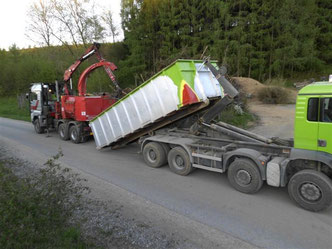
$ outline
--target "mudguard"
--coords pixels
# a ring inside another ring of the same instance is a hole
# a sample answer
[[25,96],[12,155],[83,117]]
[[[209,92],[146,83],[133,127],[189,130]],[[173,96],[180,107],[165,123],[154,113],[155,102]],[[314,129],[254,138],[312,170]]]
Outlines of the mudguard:
[[266,181],[266,164],[270,157],[267,157],[263,155],[259,152],[255,150],[251,149],[244,148],[240,148],[233,151],[228,152],[223,155],[223,170],[226,171],[231,162],[234,157],[239,157],[246,158],[250,159],[256,164],[260,171],[262,179]]

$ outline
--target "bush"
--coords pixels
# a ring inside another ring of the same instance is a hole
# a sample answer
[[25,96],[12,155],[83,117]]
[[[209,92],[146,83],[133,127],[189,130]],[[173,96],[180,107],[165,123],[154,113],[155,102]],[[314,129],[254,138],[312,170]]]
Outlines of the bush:
[[263,88],[258,91],[258,99],[262,102],[266,104],[287,104],[291,103],[291,97],[289,91],[284,88],[276,86],[269,86]]
[[23,178],[17,177],[11,170],[0,163],[0,248],[87,248],[81,237],[81,233],[79,227],[69,224],[69,220],[75,208],[79,207],[81,196],[87,189],[80,184],[81,179],[75,174],[71,173],[69,169],[62,169],[56,161],[62,153],[60,152],[48,161],[45,166],[38,174],[31,177]]
[[217,120],[217,121],[221,121],[244,129],[248,128],[256,121],[255,116],[248,112],[245,107],[243,111],[237,111],[236,106],[233,104],[229,106],[220,114],[220,116]]
[[274,86],[290,88],[294,88],[294,82],[292,80],[281,78],[273,78],[270,80],[266,80],[264,84],[270,86]]
[[272,78],[272,79],[265,81],[264,85],[265,83],[265,85],[274,86],[284,87],[286,84],[286,80],[282,78]]

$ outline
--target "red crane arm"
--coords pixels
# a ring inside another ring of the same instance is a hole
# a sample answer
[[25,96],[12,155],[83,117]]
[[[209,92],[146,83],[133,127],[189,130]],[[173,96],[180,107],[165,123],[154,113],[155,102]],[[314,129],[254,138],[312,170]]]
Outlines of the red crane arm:
[[[81,63],[93,55],[93,54],[97,52],[100,46],[100,44],[99,43],[95,43],[90,47],[89,47],[81,57],[77,60],[65,71],[63,80],[66,82],[72,77],[72,75],[77,69]],[[98,51],[98,59],[101,60],[102,58]]]

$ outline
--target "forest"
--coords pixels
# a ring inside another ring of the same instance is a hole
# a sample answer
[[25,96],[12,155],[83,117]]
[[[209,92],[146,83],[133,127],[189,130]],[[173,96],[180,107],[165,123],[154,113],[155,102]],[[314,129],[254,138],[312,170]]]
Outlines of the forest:
[[[233,0],[122,0],[121,9],[122,28],[124,35],[123,40],[102,44],[101,51],[105,59],[114,62],[118,67],[116,75],[122,87],[132,87],[141,83],[178,58],[192,58],[197,59],[208,56],[219,61],[220,65],[226,65],[230,76],[250,77],[265,82],[275,78],[296,79],[326,76],[332,72],[332,2],[328,0]],[[85,34],[91,39],[65,39],[59,43],[45,42],[41,39],[38,47],[20,49],[14,44],[8,50],[0,50],[0,96],[14,95],[25,92],[31,82],[51,82],[61,79],[64,72],[84,51],[91,41],[93,32]],[[92,74],[87,85],[90,92],[112,91],[111,82],[101,70]],[[74,76],[74,83],[87,65],[93,63],[95,59],[88,59]],[[98,27],[101,31],[105,30],[100,22]],[[94,26],[99,19],[94,18]],[[97,41],[101,38],[96,36]]]

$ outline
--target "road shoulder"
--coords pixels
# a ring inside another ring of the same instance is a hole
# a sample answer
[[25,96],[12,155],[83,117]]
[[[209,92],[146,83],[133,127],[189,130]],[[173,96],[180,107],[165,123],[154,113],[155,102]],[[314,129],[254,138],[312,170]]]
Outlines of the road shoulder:
[[[116,211],[115,215],[125,220],[122,224],[122,220],[114,220],[120,224],[117,224],[132,231],[127,232],[122,230],[123,235],[132,239],[133,244],[139,247],[155,248],[158,242],[158,248],[256,248],[256,247],[240,239],[191,219],[149,201],[135,194],[97,177],[72,167],[61,162],[61,166],[71,168],[75,173],[79,173],[81,177],[87,179],[87,186],[91,189],[90,198],[107,206],[107,210]],[[0,135],[1,146],[4,146],[19,158],[28,161],[33,162],[37,165],[42,165],[49,157],[27,146],[15,142]],[[100,228],[104,229],[107,224],[107,216],[104,209],[101,214],[99,210],[90,210],[90,212],[97,212],[94,218],[99,224]],[[89,223],[87,229],[94,225]],[[98,224],[93,224],[97,227]]]

